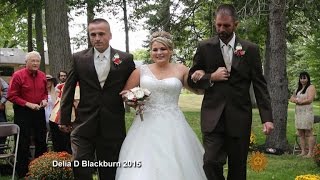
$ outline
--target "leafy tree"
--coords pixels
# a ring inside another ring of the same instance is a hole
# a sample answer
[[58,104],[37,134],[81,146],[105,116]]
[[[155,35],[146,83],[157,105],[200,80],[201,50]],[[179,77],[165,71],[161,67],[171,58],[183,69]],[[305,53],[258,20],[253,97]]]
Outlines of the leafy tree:
[[[125,37],[126,51],[129,52],[129,31],[133,29],[132,24],[134,21],[130,15],[128,18],[128,5],[130,5],[130,1],[124,0],[117,0],[113,1],[107,0],[98,0],[100,1],[92,0],[72,0],[71,2],[70,0],[70,5],[75,6],[72,8],[78,9],[86,7],[87,11],[85,12],[81,10],[78,14],[87,14],[87,24],[95,17],[96,13],[102,13],[107,12],[111,14],[116,18],[118,18],[124,23]],[[72,39],[78,48],[79,46],[86,44],[83,40],[88,40],[88,47],[92,47],[91,46],[87,33],[85,36],[83,32],[86,32],[86,25],[85,25],[82,32],[80,33],[78,37]],[[122,13],[122,17],[121,14],[119,18],[119,14],[120,14]]]
[[132,52],[136,60],[143,61],[145,61],[149,59],[150,55],[149,51],[146,49],[139,49],[135,50],[134,52]]
[[291,95],[297,87],[299,73],[303,71],[307,71],[310,75],[312,84],[314,84],[318,90],[320,86],[320,63],[319,59],[320,55],[319,49],[320,43],[320,32],[315,32],[307,38],[302,37],[298,38],[296,42],[289,44],[288,53],[288,65],[289,63],[288,70],[289,84],[289,88]]
[[[138,19],[146,19],[145,22],[144,29],[150,30],[150,34],[155,31],[164,30],[170,32],[173,36],[175,44],[176,53],[176,57],[191,62],[196,45],[199,39],[211,36],[212,30],[212,14],[211,16],[213,2],[211,1],[199,0],[198,2],[187,0],[175,1],[163,0],[153,1],[149,1],[145,3],[141,0],[133,0],[134,6],[134,11],[133,16]],[[204,25],[199,28],[197,27],[197,23]],[[147,40],[145,47],[148,47],[149,40]],[[203,17],[207,18],[204,22]],[[146,39],[149,39],[147,36]]]
[[27,41],[27,36],[24,32],[24,29],[28,28],[27,27],[27,23],[25,20],[25,14],[19,14],[16,9],[15,6],[6,1],[4,2],[0,1],[0,17],[1,15],[0,24],[0,47],[11,48],[17,47],[24,48],[26,47]]
[[15,11],[21,14],[28,13],[27,19],[28,25],[28,51],[29,51],[33,50],[33,46],[32,40],[33,42],[32,35],[32,14],[35,13],[36,15],[35,20],[36,38],[37,50],[40,54],[41,55],[43,60],[41,62],[40,66],[40,70],[45,71],[45,63],[44,48],[43,35],[42,16],[43,0],[35,0],[31,1],[21,0],[0,0],[0,4],[8,3],[9,4],[17,10]]
[[297,77],[301,71],[306,71],[310,74],[312,82],[315,86],[319,88],[320,86],[319,79],[320,81],[319,60],[319,52],[318,48],[320,44],[319,39],[320,36],[318,30],[320,27],[320,19],[317,17],[320,17],[320,1],[311,0],[309,1],[295,1],[291,0],[288,4],[288,21],[287,25],[288,35],[288,43],[289,47],[288,54],[288,67],[289,89],[291,94],[297,86]]

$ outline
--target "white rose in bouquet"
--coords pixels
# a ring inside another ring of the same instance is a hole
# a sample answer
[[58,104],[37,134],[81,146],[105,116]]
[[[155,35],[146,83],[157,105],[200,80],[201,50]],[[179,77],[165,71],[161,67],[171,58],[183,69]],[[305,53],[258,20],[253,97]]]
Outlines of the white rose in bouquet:
[[128,92],[126,96],[126,98],[130,101],[135,101],[136,99],[135,95],[133,94],[135,93],[129,92]]
[[135,106],[136,114],[139,114],[142,121],[143,121],[143,113],[145,101],[149,99],[148,98],[151,94],[151,92],[147,89],[142,88],[138,87],[135,87],[131,89],[123,96],[127,99],[124,100],[127,102],[133,102]]
[[151,92],[147,89],[143,89],[144,93],[146,96],[150,96],[151,94]]
[[133,92],[135,95],[137,99],[138,100],[142,99],[145,95],[143,90],[141,89],[136,90],[135,92]]

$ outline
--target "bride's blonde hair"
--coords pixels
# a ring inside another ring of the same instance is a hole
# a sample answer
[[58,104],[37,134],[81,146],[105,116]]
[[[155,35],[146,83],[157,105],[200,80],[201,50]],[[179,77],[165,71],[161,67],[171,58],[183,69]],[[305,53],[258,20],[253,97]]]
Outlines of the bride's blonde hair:
[[165,31],[156,31],[158,32],[154,32],[151,36],[150,47],[151,48],[153,43],[156,42],[162,43],[163,44],[172,51],[173,51],[174,45],[172,39],[172,35],[169,33]]

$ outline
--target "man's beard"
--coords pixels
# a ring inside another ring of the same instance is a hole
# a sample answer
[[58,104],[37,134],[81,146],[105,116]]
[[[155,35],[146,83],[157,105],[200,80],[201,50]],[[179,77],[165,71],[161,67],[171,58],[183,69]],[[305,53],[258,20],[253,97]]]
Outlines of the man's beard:
[[219,38],[223,41],[223,42],[231,39],[233,34],[233,32],[229,33],[225,32],[222,32],[218,33]]

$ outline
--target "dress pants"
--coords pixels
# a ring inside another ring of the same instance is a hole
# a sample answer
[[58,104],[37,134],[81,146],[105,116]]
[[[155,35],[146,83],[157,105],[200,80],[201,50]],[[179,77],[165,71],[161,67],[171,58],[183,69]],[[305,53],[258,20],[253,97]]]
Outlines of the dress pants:
[[224,180],[223,169],[224,163],[225,165],[228,158],[228,171],[227,180],[246,180],[247,162],[247,158],[249,147],[250,135],[244,135],[240,137],[233,137],[227,134],[225,130],[224,116],[221,117],[216,127],[212,132],[208,133],[203,133],[203,143],[205,151],[204,158],[204,163],[203,167],[206,174],[208,180]]
[[70,133],[65,133],[60,130],[58,124],[55,123],[51,121],[49,121],[49,123],[51,135],[53,146],[53,151],[58,152],[66,151],[67,152],[70,154],[72,154],[71,147],[70,137]]
[[[79,167],[73,167],[74,177],[77,180],[88,180],[92,179],[92,175],[95,170],[94,168],[86,167],[81,167],[82,161],[87,161],[91,162],[96,161],[104,161],[109,163],[114,162],[118,162],[119,155],[120,151],[124,138],[114,139],[104,138],[100,136],[89,138],[78,136],[71,133],[71,144],[73,156],[73,159],[79,161]],[[98,167],[99,179],[104,180],[115,180],[116,171],[117,167]]]
[[47,151],[46,137],[46,133],[47,129],[46,127],[45,112],[43,108],[37,111],[29,109],[30,108],[20,106],[15,104],[13,105],[14,111],[14,123],[20,127],[20,136],[18,149],[17,156],[17,173],[19,177],[25,177],[28,171],[29,159],[30,151],[30,142],[31,136],[34,136],[35,150],[35,159]]

